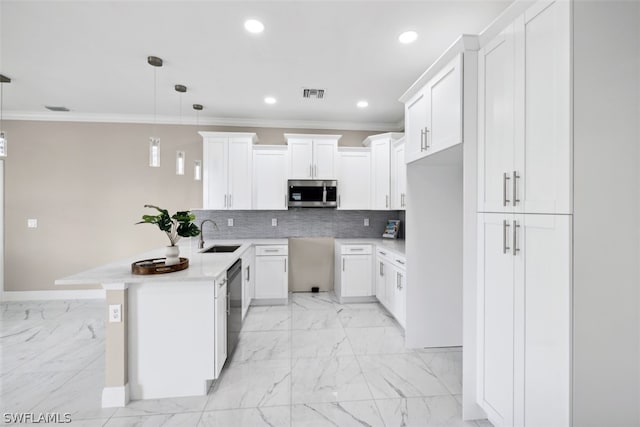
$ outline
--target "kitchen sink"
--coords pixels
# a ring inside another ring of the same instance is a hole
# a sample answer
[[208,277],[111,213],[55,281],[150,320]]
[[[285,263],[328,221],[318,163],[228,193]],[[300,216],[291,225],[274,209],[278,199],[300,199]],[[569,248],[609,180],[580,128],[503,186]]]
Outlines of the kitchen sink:
[[201,251],[201,253],[229,253],[233,252],[238,249],[241,245],[215,245],[205,250]]

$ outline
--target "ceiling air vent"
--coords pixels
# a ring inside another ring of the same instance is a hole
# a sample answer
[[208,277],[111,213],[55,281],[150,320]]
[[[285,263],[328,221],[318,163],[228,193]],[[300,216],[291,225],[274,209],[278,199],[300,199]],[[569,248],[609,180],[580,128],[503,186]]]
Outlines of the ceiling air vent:
[[45,106],[45,108],[51,111],[60,112],[67,112],[71,111],[66,107],[62,106]]
[[304,90],[303,88],[303,98],[307,98],[312,99],[312,98],[319,99],[323,99],[325,90],[323,89],[309,89],[305,88]]

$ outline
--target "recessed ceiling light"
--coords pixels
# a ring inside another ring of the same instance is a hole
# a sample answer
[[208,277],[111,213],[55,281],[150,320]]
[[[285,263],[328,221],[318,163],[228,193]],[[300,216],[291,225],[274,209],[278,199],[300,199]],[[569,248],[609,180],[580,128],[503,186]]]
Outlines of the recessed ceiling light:
[[398,38],[399,41],[404,44],[409,44],[415,41],[418,37],[418,36],[417,32],[413,31],[406,31],[399,35]]
[[365,108],[368,107],[368,102],[364,100],[362,100],[357,102],[357,107],[361,108]]
[[276,103],[276,99],[273,97],[265,97],[264,102],[268,104],[274,104]]
[[264,29],[264,25],[259,21],[254,19],[250,19],[246,21],[245,20],[244,26],[247,31],[251,33],[259,33],[263,32]]

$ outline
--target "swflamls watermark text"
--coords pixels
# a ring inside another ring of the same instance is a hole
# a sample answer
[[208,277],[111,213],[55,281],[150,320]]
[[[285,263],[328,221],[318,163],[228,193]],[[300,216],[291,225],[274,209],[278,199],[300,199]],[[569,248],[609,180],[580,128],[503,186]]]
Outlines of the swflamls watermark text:
[[3,413],[3,422],[6,424],[39,423],[64,424],[71,423],[71,414],[67,413],[55,413],[57,412],[45,413],[15,412],[17,413]]

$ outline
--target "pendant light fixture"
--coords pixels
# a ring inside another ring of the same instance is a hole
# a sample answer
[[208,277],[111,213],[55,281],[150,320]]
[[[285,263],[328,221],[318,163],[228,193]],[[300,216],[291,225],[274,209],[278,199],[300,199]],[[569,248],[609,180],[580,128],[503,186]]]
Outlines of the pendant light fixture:
[[[185,171],[185,167],[186,155],[184,151],[176,151],[176,175],[184,175]],[[183,85],[177,84],[173,87],[179,94],[179,119],[181,125],[182,123],[182,95],[187,92],[187,87]]]
[[[194,163],[194,180],[199,181],[203,180],[202,179],[202,161],[200,160],[195,160]],[[199,112],[203,110],[203,106],[200,104],[193,104],[193,108],[196,112],[196,125],[198,129],[199,127]]]
[[7,157],[7,148],[8,142],[6,136],[6,134],[3,129],[3,120],[2,122],[3,116],[3,88],[5,83],[10,83],[11,79],[5,76],[0,74],[0,158],[4,158]]
[[[153,94],[154,113],[153,132],[155,135],[157,131],[156,127],[157,121],[157,68],[162,67],[163,61],[161,58],[153,56],[148,56],[147,60],[148,64],[154,67],[154,84]],[[151,136],[149,139],[149,167],[160,167],[160,138],[156,136]]]

